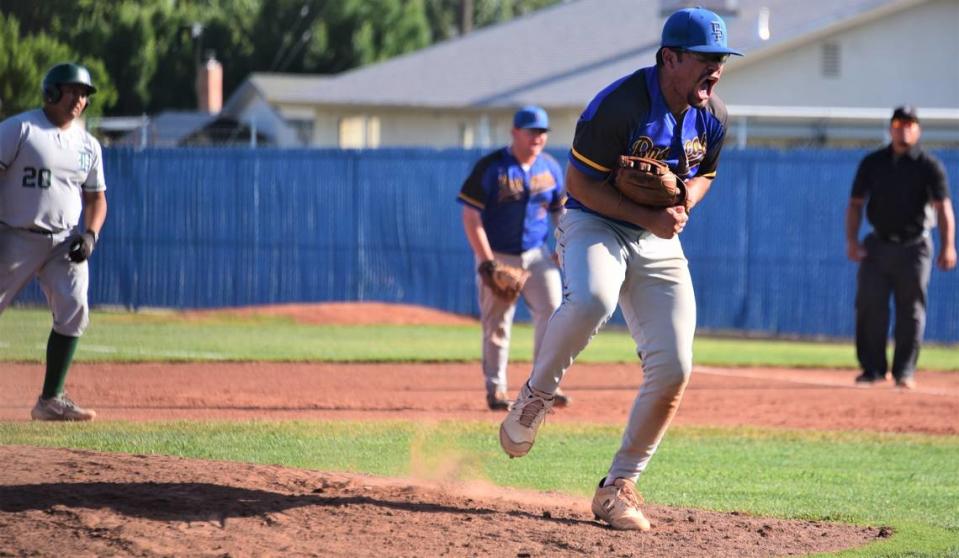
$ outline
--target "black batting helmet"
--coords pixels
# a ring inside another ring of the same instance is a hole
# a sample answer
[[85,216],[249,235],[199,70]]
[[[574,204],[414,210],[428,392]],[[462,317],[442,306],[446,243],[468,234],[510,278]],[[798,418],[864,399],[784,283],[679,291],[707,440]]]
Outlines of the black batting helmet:
[[58,64],[49,69],[44,78],[42,84],[43,101],[50,103],[55,103],[59,101],[61,97],[61,93],[59,85],[66,84],[80,84],[86,86],[89,95],[93,95],[97,90],[92,81],[89,71],[84,66],[72,62]]

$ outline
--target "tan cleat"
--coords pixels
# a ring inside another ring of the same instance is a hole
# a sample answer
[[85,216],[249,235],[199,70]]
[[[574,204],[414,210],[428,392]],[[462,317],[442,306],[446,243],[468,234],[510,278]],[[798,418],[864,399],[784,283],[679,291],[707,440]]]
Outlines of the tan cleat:
[[37,402],[31,412],[31,416],[33,420],[45,421],[88,421],[93,420],[96,416],[96,411],[81,408],[64,393],[56,397],[46,399],[38,398]]
[[528,383],[523,386],[517,399],[510,407],[509,411],[501,426],[499,435],[501,447],[511,458],[525,456],[530,450],[534,443],[537,432],[553,404],[553,398],[548,399],[534,393]]
[[648,531],[651,527],[650,523],[640,510],[641,500],[639,494],[635,491],[635,482],[621,478],[615,479],[613,486],[603,487],[604,479],[600,483],[592,502],[592,510],[596,518],[605,521],[614,529],[623,530],[635,530]]

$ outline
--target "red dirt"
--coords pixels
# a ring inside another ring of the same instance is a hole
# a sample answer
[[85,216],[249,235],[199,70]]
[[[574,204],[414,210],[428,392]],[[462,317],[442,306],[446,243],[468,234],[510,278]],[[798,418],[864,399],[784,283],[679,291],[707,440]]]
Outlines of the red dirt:
[[[613,532],[592,521],[586,500],[565,495],[518,492],[486,485],[380,478],[256,465],[0,445],[0,554],[247,555],[401,556],[444,555],[559,556],[573,555],[738,556],[799,555],[858,546],[889,534],[889,530],[818,522],[792,521],[648,505],[654,531],[645,534]],[[502,415],[485,410],[480,372],[477,364],[302,364],[234,363],[75,365],[67,382],[72,397],[100,412],[98,420],[237,420],[342,419],[472,420],[489,422],[492,434]],[[719,369],[697,367],[675,424],[959,434],[959,374],[920,372],[920,389],[906,393],[888,386],[865,389],[851,387],[853,371],[811,370]],[[550,417],[549,422],[573,421],[622,425],[642,378],[639,365],[574,365],[563,384],[576,401]],[[25,421],[42,380],[42,366],[4,363],[0,381],[0,421]],[[529,364],[516,364],[511,373],[514,391],[528,373]],[[432,310],[404,318],[395,306],[388,307],[391,320],[420,320]],[[341,305],[336,310],[356,320],[362,309]],[[281,307],[282,313],[307,315],[309,310]]]

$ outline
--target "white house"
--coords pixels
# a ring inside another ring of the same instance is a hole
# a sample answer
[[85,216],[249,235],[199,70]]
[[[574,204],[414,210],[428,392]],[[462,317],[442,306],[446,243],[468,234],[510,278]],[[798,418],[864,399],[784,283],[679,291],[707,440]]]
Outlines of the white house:
[[959,0],[732,0],[685,2],[662,0],[573,0],[390,60],[333,76],[254,74],[226,101],[221,115],[243,122],[278,145],[351,148],[400,146],[487,147],[508,142],[512,114],[520,105],[537,104],[548,109],[553,129],[549,138],[553,145],[568,145],[581,109],[605,85],[644,66],[653,65],[664,18],[679,5],[718,6],[727,23],[730,45],[747,53],[743,58],[732,57],[717,91],[729,106],[731,141],[736,144],[809,145],[874,144],[883,140],[892,107],[905,103],[916,105],[923,123],[925,142],[959,146],[959,32]]

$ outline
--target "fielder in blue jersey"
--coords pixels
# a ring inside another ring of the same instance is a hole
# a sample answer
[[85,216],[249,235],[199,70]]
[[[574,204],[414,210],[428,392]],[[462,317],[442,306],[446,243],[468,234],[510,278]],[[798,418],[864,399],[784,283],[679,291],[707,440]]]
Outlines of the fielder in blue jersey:
[[[550,227],[549,217],[555,218],[562,213],[565,196],[562,171],[557,161],[543,150],[547,142],[549,125],[547,113],[540,107],[526,106],[515,113],[511,145],[497,150],[480,159],[462,186],[457,200],[463,205],[462,217],[466,236],[475,256],[477,267],[477,285],[483,334],[483,367],[488,407],[492,410],[506,410],[510,404],[507,395],[507,367],[511,330],[517,302],[499,297],[480,280],[479,273],[494,262],[500,262],[527,270],[530,275],[520,293],[532,315],[534,324],[534,355],[538,353],[547,322],[561,301],[561,277],[555,258],[546,242]],[[561,391],[554,395],[554,405],[561,406],[568,404],[569,400]]]
[[677,11],[665,21],[656,66],[641,69],[603,88],[587,106],[577,124],[566,175],[569,198],[566,212],[558,226],[558,250],[562,259],[565,284],[564,299],[548,325],[530,377],[500,428],[500,444],[510,457],[522,457],[532,448],[536,433],[554,402],[554,394],[568,367],[620,305],[643,366],[643,383],[631,411],[620,448],[596,491],[591,507],[595,515],[617,529],[649,530],[651,525],[642,512],[635,485],[663,437],[679,405],[692,368],[692,349],[696,320],[696,308],[690,272],[678,237],[690,217],[685,205],[661,209],[639,206],[624,197],[607,179],[621,155],[647,156],[663,161],[686,183],[690,209],[705,196],[715,175],[726,131],[726,112],[723,103],[713,94],[729,54],[741,54],[727,47],[725,22],[712,11],[696,8]]

